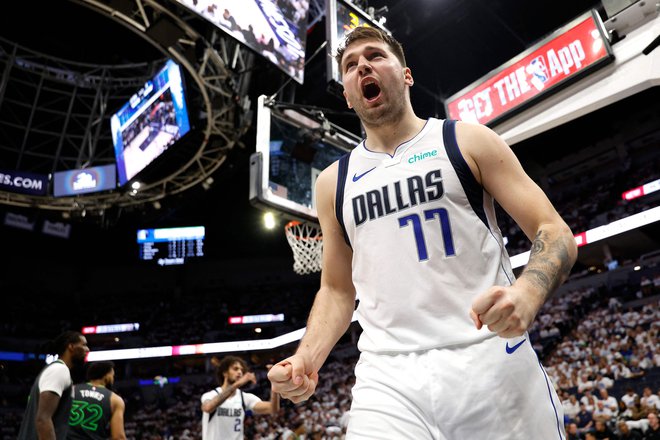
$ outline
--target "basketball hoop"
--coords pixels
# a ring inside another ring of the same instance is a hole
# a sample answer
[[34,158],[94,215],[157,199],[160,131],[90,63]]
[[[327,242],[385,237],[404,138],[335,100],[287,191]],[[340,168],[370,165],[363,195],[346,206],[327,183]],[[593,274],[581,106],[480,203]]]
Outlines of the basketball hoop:
[[285,227],[285,232],[287,240],[293,251],[294,261],[293,270],[298,274],[302,275],[320,271],[322,259],[322,247],[323,243],[321,230],[319,226],[311,223],[302,223],[298,221],[290,221]]

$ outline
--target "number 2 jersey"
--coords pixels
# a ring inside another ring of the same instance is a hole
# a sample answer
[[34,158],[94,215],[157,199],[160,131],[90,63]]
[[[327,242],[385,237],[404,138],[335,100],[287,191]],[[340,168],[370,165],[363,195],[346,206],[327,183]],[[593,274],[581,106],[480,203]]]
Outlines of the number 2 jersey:
[[[203,412],[202,421],[202,440],[244,440],[244,420],[246,411],[251,411],[254,407],[261,399],[255,395],[238,390],[211,413]],[[202,395],[201,402],[203,403],[214,398],[222,393],[222,388],[218,387]]]
[[111,400],[112,392],[106,388],[101,386],[96,386],[87,383],[74,385],[74,395],[69,420],[69,428],[67,440],[84,440],[88,439],[99,440],[110,439],[110,420],[112,415],[111,408]]
[[398,146],[393,156],[367,150],[364,141],[339,161],[336,201],[337,218],[353,251],[352,276],[359,302],[356,313],[363,330],[358,344],[359,350],[379,353],[406,352],[477,342],[490,336],[490,332],[477,331],[469,315],[473,298],[494,285],[511,285],[515,279],[496,220],[493,199],[476,180],[460,151],[455,137],[455,121],[431,118],[414,138]]

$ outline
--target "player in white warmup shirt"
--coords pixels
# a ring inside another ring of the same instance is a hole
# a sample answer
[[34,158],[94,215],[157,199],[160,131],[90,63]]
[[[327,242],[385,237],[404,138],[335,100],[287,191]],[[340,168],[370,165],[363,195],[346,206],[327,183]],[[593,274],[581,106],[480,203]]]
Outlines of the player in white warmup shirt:
[[[358,344],[360,352],[346,439],[523,440],[565,439],[562,406],[525,333],[548,296],[566,279],[578,253],[573,235],[540,188],[525,173],[512,151],[492,130],[480,125],[437,119],[421,120],[413,111],[408,92],[414,81],[398,41],[374,28],[356,28],[336,55],[342,71],[346,102],[361,118],[367,137],[353,151],[323,171],[317,182],[317,209],[324,239],[321,286],[309,316],[307,330],[295,354],[277,364],[268,372],[275,391],[295,402],[306,400],[318,386],[318,372],[332,348],[350,324],[357,292],[359,303],[357,315],[363,331]],[[529,263],[516,281],[495,219],[494,198],[512,216],[533,243]]]
[[219,381],[222,385],[202,395],[201,400],[201,408],[203,412],[202,425],[202,440],[244,440],[244,420],[246,411],[251,411],[255,414],[276,414],[279,410],[279,395],[271,390],[270,402],[263,401],[257,396],[239,389],[250,382],[256,383],[255,374],[247,371],[247,366],[241,358],[234,356],[226,356],[220,361],[217,372]]

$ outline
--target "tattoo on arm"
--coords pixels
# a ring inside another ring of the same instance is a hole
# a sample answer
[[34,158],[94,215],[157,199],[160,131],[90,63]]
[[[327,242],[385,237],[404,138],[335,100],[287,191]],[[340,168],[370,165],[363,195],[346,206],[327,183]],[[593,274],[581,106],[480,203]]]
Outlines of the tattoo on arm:
[[554,291],[569,275],[572,264],[568,250],[568,245],[563,239],[551,240],[547,232],[540,230],[537,234],[532,245],[529,262],[521,277],[524,277],[541,289],[547,295]]
[[530,257],[537,254],[541,253],[545,248],[544,242],[542,237],[543,231],[539,231],[536,236],[532,244],[531,252]]

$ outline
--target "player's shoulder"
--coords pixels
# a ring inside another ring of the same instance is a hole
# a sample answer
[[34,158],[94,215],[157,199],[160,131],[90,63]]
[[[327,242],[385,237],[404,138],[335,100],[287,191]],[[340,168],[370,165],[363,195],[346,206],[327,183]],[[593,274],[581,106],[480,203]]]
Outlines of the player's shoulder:
[[221,389],[222,388],[218,387],[214,389],[206,392],[203,395],[202,393],[201,400],[203,401],[208,400],[213,398],[220,393],[221,393]]
[[319,175],[318,180],[322,180],[322,183],[326,183],[326,182],[334,180],[336,181],[338,172],[339,164],[340,159],[338,159],[325,168]]
[[331,194],[336,186],[338,177],[339,160],[337,160],[324,169],[319,175],[317,179],[315,184],[317,191],[323,194]]
[[54,362],[46,367],[41,375],[48,376],[55,376],[66,377],[70,378],[70,371],[67,365],[62,362]]
[[484,125],[476,123],[464,121],[455,121],[455,131],[457,139],[460,143],[461,140],[467,141],[471,143],[475,141],[485,141],[499,138],[496,132]]
[[455,131],[456,141],[461,152],[476,159],[480,157],[489,158],[494,154],[499,155],[510,149],[505,141],[494,131],[488,127],[484,125],[476,123],[461,121],[457,121]]
[[110,400],[113,413],[116,411],[124,411],[125,409],[125,402],[123,398],[116,393],[111,391]]

